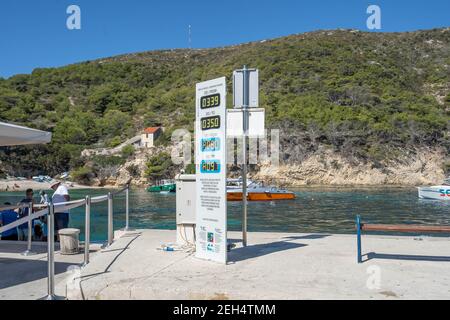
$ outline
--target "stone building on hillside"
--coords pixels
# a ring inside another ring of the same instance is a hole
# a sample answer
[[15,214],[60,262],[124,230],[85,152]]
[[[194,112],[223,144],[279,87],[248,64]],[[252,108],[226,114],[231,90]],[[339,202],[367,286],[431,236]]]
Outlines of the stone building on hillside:
[[83,150],[81,154],[84,157],[89,157],[95,155],[102,155],[107,156],[119,154],[126,145],[132,145],[136,149],[143,149],[152,148],[154,145],[154,143],[162,133],[163,131],[162,127],[148,127],[142,131],[142,133],[135,136],[129,139],[117,146],[113,148],[107,148],[87,149]]
[[162,128],[160,127],[149,127],[145,129],[141,135],[141,147],[148,148],[153,147],[154,145],[155,140],[160,136],[162,132]]

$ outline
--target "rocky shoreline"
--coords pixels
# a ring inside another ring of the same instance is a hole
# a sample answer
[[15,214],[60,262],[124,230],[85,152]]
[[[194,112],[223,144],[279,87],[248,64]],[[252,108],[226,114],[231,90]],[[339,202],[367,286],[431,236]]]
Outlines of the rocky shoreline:
[[[29,188],[30,188],[36,191],[43,190],[50,190],[51,183],[47,182],[39,182],[29,179],[25,180],[15,179],[0,179],[0,192],[15,192],[24,191]],[[67,182],[66,185],[71,189],[93,189],[100,188],[102,187],[84,185],[73,182]],[[115,186],[109,186],[112,188]]]
[[311,155],[299,164],[283,164],[277,170],[267,165],[261,166],[259,170],[252,178],[270,183],[288,186],[298,186],[317,185],[342,186],[346,185],[351,186],[414,186],[440,184],[444,180],[445,176],[443,165],[445,157],[444,150],[435,149],[433,150],[423,150],[419,151],[414,155],[405,156],[389,163],[383,163],[382,166],[377,166],[373,163],[369,162],[365,163],[361,162],[355,164],[340,155],[329,150],[321,150],[320,154],[318,153]]
[[[444,149],[422,149],[402,156],[389,162],[379,163],[356,161],[352,161],[338,153],[328,149],[321,149],[300,161],[294,161],[290,163],[281,163],[277,169],[265,164],[253,169],[249,174],[252,179],[263,181],[268,184],[290,187],[313,186],[398,186],[410,187],[440,184],[446,176],[443,164],[447,157]],[[106,180],[102,186],[120,186],[131,180],[133,186],[144,187],[148,185],[147,180],[143,174],[145,167],[145,155],[140,155],[133,160],[125,164],[117,170],[117,175]],[[128,165],[134,165],[140,169],[141,175],[132,177],[126,169]],[[235,167],[233,171],[229,171],[230,176],[236,177],[240,176],[240,169]]]
[[[449,159],[444,149],[420,149],[388,162],[380,163],[353,161],[332,150],[323,148],[307,156],[301,161],[282,162],[276,169],[268,164],[264,164],[250,171],[249,178],[270,184],[287,187],[328,187],[396,187],[411,187],[440,184],[446,176],[443,163]],[[149,154],[143,153],[137,153],[132,160],[128,161],[117,169],[115,174],[103,180],[94,179],[91,185],[85,185],[72,182],[67,183],[71,189],[106,188],[115,188],[120,187],[130,182],[133,187],[145,188],[149,184],[145,175],[146,161]],[[50,190],[50,182],[37,182],[32,180],[2,179],[0,183],[0,191],[23,191],[29,188],[37,190]],[[131,165],[135,166],[141,174],[132,176],[127,168]],[[230,176],[239,177],[241,172],[236,166],[233,171],[229,170]],[[169,150],[162,148],[159,152]]]

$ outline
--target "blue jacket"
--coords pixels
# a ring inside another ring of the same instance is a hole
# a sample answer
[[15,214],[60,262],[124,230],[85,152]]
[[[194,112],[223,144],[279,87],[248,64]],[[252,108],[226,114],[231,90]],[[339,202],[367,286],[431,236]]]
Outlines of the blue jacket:
[[[17,220],[18,219],[17,214],[14,210],[3,210],[5,211],[0,211],[0,215],[2,222],[3,226],[7,225]],[[3,237],[17,235],[17,230],[18,229],[14,228],[1,233],[2,238]]]

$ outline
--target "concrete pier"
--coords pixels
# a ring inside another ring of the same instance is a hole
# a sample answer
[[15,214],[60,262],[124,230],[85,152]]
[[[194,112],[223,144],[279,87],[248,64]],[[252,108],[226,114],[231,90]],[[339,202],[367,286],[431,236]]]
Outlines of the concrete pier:
[[107,249],[100,251],[82,271],[79,283],[66,292],[71,299],[354,299],[450,299],[450,248],[448,238],[377,236],[363,236],[364,263],[356,264],[356,235],[257,233],[248,233],[248,247],[242,247],[239,242],[240,233],[230,232],[229,236],[237,245],[229,254],[229,263],[225,265],[197,259],[191,251],[179,251],[169,252],[158,250],[165,243],[174,243],[176,236],[175,231],[153,230],[140,230],[125,234]]
[[[27,243],[19,241],[0,241],[0,242],[0,300],[34,300],[39,299],[47,295],[47,243],[41,242],[33,242],[32,250],[37,255],[25,256],[20,255],[27,248]],[[74,267],[80,267],[83,262],[83,251],[74,255],[61,255],[59,252],[59,247],[57,243],[55,246],[55,280],[56,288],[55,293],[59,296],[66,296],[66,285],[71,273],[67,271]],[[93,258],[101,248],[101,244],[91,244],[90,249]]]
[[[92,246],[91,263],[81,268],[83,254],[65,256],[56,251],[56,294],[71,299],[450,299],[450,248],[448,238],[381,236],[363,236],[364,263],[356,264],[356,235],[299,234],[275,233],[248,233],[249,246],[244,248],[240,242],[240,233],[230,232],[229,237],[236,245],[229,254],[229,263],[225,265],[197,259],[190,249],[171,252],[161,251],[161,245],[175,242],[175,231],[163,230],[140,230],[126,233],[116,232],[117,239],[110,247],[102,248],[97,244]],[[38,299],[46,295],[47,285],[47,256],[45,243],[33,244],[33,250],[38,251],[37,255],[26,257],[20,255],[27,243],[0,241],[0,299]],[[72,267],[76,267],[76,274],[66,271]]]

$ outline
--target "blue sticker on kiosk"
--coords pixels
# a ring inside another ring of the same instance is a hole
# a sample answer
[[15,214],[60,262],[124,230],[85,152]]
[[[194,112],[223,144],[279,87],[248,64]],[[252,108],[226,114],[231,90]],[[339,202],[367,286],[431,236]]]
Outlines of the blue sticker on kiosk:
[[214,138],[202,138],[201,141],[201,151],[204,152],[208,152],[219,151],[220,149],[220,139],[216,137],[212,137]]
[[219,173],[220,171],[220,161],[218,160],[202,160],[200,165],[200,169],[201,173]]

